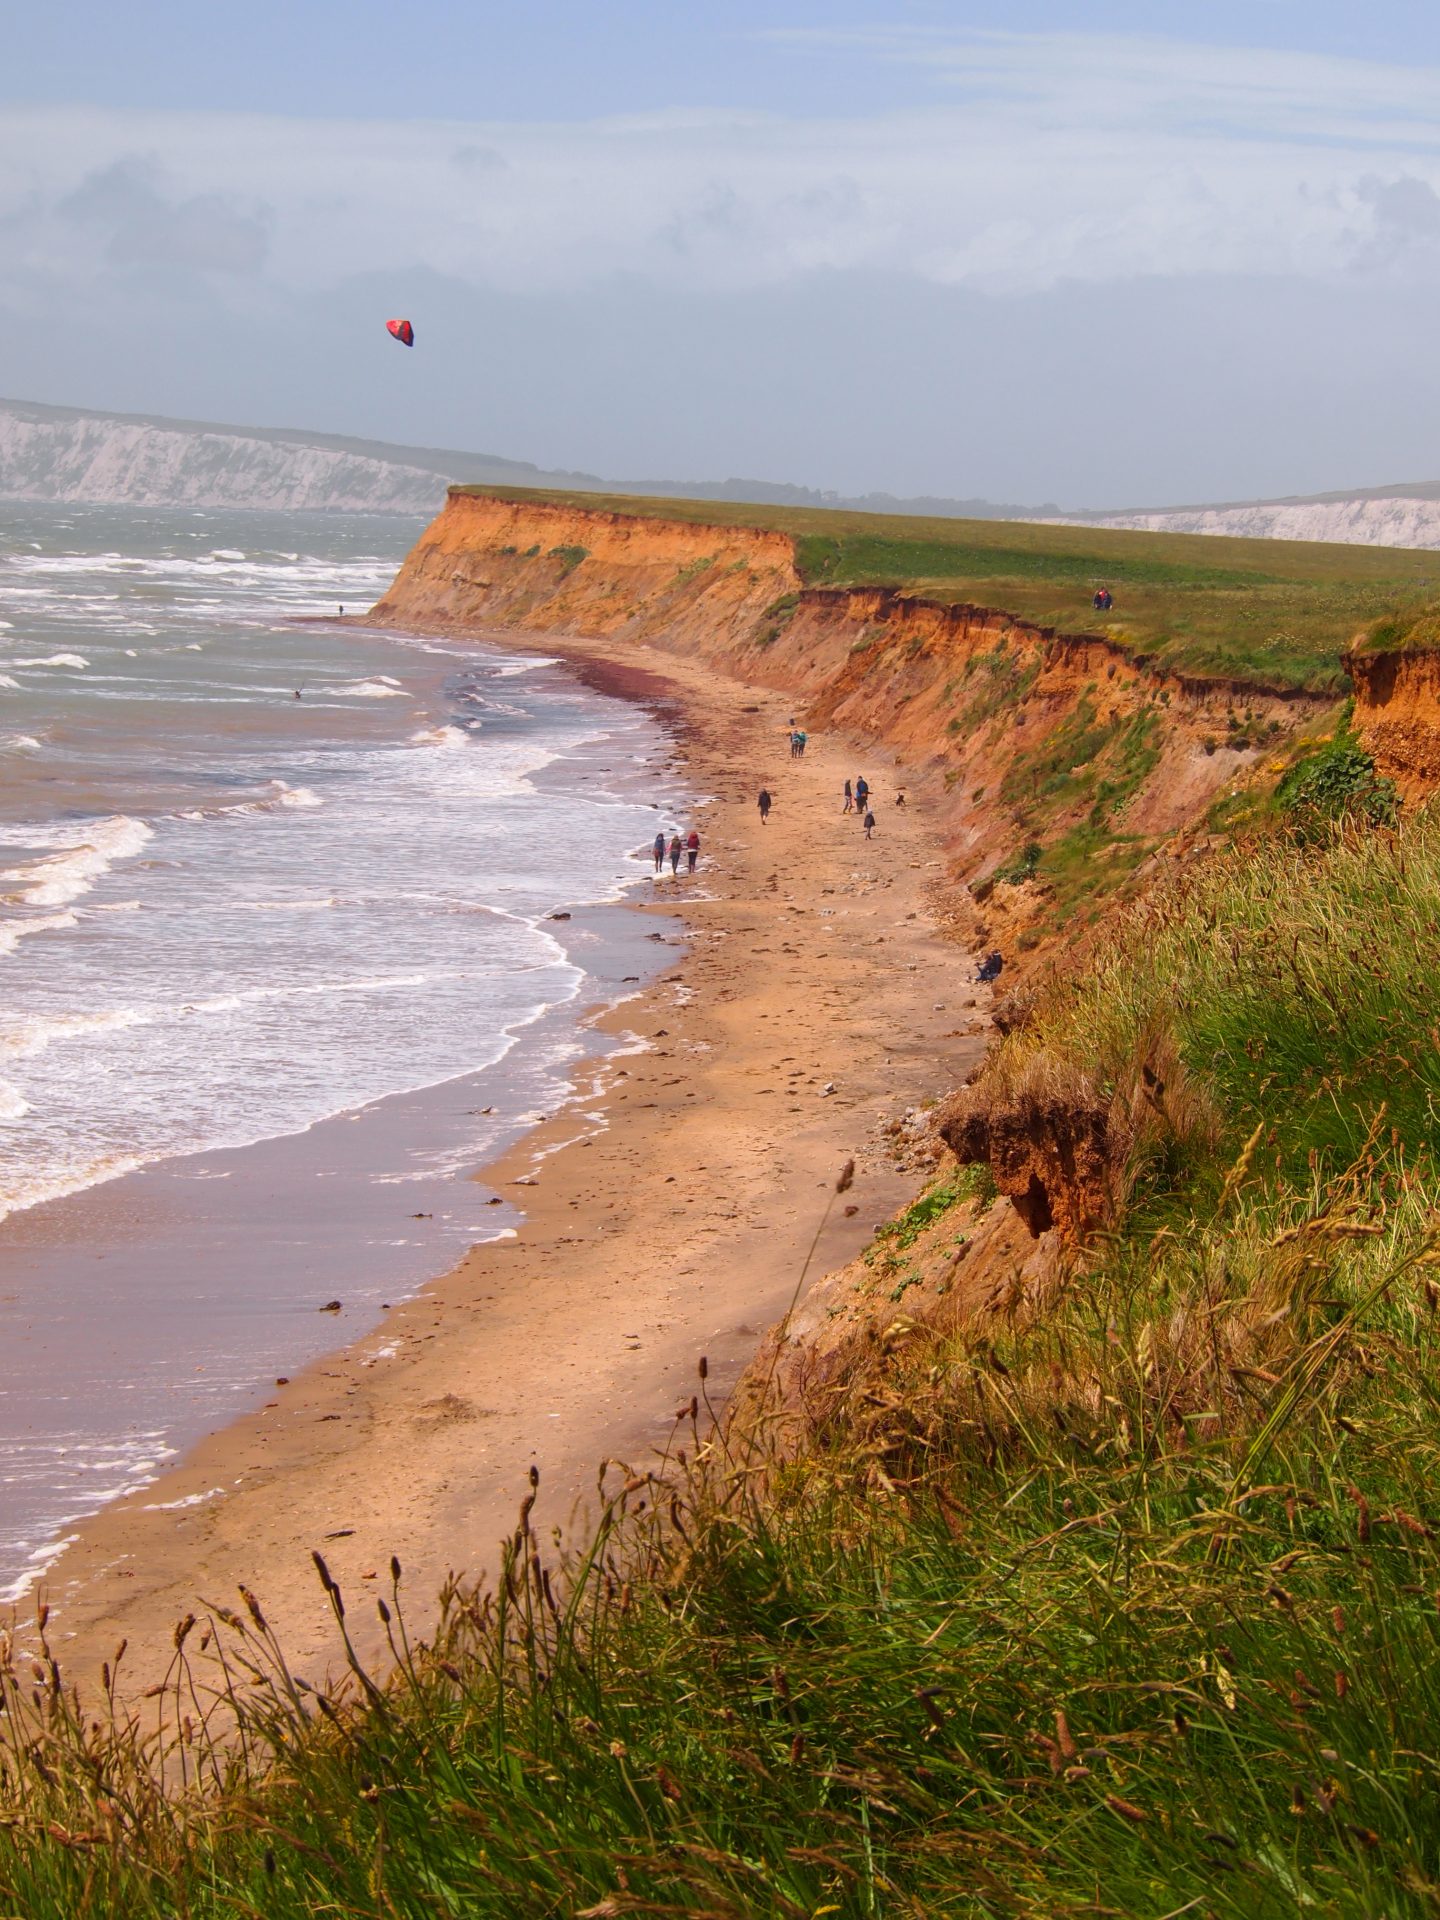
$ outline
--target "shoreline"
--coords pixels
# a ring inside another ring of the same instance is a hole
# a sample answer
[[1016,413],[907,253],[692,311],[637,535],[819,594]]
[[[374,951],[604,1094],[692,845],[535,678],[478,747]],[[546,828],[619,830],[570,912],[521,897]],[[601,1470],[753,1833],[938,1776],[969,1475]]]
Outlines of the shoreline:
[[[893,1164],[884,1124],[959,1080],[984,1046],[968,952],[940,927],[931,896],[943,863],[927,827],[927,786],[909,776],[903,813],[882,796],[880,834],[868,845],[837,803],[844,775],[862,769],[881,787],[881,754],[836,734],[813,739],[807,760],[791,763],[783,741],[788,698],[625,643],[479,629],[464,636],[562,660],[591,686],[652,706],[672,735],[686,785],[711,801],[699,812],[703,860],[695,881],[632,903],[639,914],[683,921],[686,956],[638,993],[585,1019],[592,1031],[643,1036],[647,1050],[596,1062],[560,1109],[471,1177],[525,1208],[517,1237],[484,1243],[393,1311],[379,1331],[310,1363],[264,1407],[211,1433],[157,1480],[86,1521],[36,1591],[54,1606],[50,1634],[72,1679],[85,1683],[122,1637],[130,1642],[123,1693],[152,1683],[169,1658],[173,1622],[207,1603],[229,1604],[240,1581],[254,1590],[292,1659],[312,1672],[334,1662],[338,1641],[309,1553],[319,1547],[345,1590],[362,1655],[378,1644],[366,1586],[398,1554],[420,1632],[447,1575],[491,1576],[533,1466],[541,1472],[538,1518],[551,1527],[577,1520],[603,1455],[642,1460],[668,1432],[704,1352],[717,1405],[790,1300],[829,1187],[846,1157],[858,1161],[852,1206],[829,1219],[810,1267],[811,1281],[853,1257],[917,1182]],[[765,782],[777,798],[768,828],[759,825],[753,794]]]
[[[451,766],[459,773],[446,839],[464,838],[482,796],[512,783],[487,779],[474,738],[458,756],[428,750],[431,728],[473,722],[471,702],[536,713],[559,720],[533,736],[519,808],[531,821],[572,820],[579,840],[520,865],[499,833],[500,882],[467,884],[460,865],[437,967],[472,967],[475,984],[426,1010],[428,993],[391,999],[334,1002],[377,1068],[357,1075],[346,1057],[254,1111],[221,1098],[190,1103],[201,1130],[176,1150],[137,1153],[109,1179],[79,1180],[73,1188],[22,1204],[47,1184],[40,1144],[10,1139],[6,1190],[17,1202],[0,1224],[0,1317],[8,1364],[0,1369],[0,1612],[26,1597],[70,1536],[124,1492],[139,1492],[205,1437],[273,1396],[275,1380],[383,1325],[387,1309],[453,1268],[473,1245],[519,1225],[514,1207],[492,1207],[471,1175],[563,1102],[598,1041],[580,1022],[587,1010],[628,1000],[668,957],[644,939],[648,923],[624,904],[650,872],[633,851],[653,833],[654,805],[689,805],[672,776],[674,737],[636,702],[591,694],[565,668],[502,648],[406,646],[385,636],[363,648],[374,673],[395,661],[414,693],[392,735],[392,765],[419,768],[422,793]],[[407,974],[382,936],[359,967],[335,947],[314,964],[324,981]],[[152,971],[134,992],[119,970],[98,983],[100,1008],[166,998]],[[283,998],[296,977],[257,946],[255,973]],[[330,893],[350,890],[323,858]],[[429,956],[408,942],[418,981]],[[211,1063],[224,1084],[234,1063],[221,1056]],[[265,873],[244,896],[268,900]],[[104,895],[130,890],[122,872]],[[514,720],[495,721],[514,740]]]

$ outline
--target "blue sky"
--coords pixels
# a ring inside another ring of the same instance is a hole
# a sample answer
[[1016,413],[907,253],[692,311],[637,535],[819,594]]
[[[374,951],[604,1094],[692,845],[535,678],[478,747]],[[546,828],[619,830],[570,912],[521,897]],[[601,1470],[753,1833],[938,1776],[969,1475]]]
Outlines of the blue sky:
[[903,27],[917,33],[984,31],[1172,36],[1196,44],[1306,51],[1367,60],[1440,63],[1440,8],[1414,0],[1362,6],[1355,0],[1205,0],[1182,6],[1159,0],[1096,0],[1082,7],[1035,0],[797,0],[791,5],[701,0],[507,0],[503,5],[447,0],[421,9],[383,0],[250,0],[236,7],[182,0],[55,0],[54,5],[8,9],[1,96],[16,101],[435,119],[585,118],[666,108],[745,105],[809,118],[907,104],[914,96],[914,72],[843,49],[791,42],[787,36]]
[[[1429,317],[1440,294],[1440,7],[1267,0],[1204,5],[799,1],[786,5],[539,0],[416,9],[364,0],[252,0],[244,7],[62,0],[7,17],[0,99],[0,394],[467,446],[623,478],[759,476],[835,488],[1097,505],[1230,498],[1440,476],[1440,384]],[[416,321],[414,354],[392,348],[380,323],[396,311]]]

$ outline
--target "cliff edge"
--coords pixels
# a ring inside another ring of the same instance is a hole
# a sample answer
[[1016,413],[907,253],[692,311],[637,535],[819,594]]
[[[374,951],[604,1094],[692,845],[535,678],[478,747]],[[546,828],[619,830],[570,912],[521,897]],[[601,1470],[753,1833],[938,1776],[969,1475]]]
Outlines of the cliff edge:
[[711,664],[742,681],[786,692],[809,727],[852,729],[938,777],[940,824],[954,874],[987,903],[980,934],[1032,946],[1068,927],[1094,922],[1109,897],[1134,885],[1152,862],[1193,843],[1213,806],[1249,779],[1256,765],[1333,706],[1331,696],[1176,671],[1107,635],[1062,632],[993,607],[937,600],[890,586],[807,586],[793,537],[773,529],[547,501],[454,489],[368,620],[441,632],[496,628],[620,639]]

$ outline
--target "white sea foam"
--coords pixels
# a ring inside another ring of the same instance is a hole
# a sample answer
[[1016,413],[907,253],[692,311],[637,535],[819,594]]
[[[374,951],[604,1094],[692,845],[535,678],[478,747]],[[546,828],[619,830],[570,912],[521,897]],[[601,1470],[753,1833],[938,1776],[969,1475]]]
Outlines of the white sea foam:
[[337,686],[325,690],[334,695],[371,699],[407,697],[403,687],[382,677]]
[[140,1168],[145,1162],[137,1155],[109,1154],[86,1160],[77,1159],[70,1165],[47,1174],[36,1174],[18,1181],[12,1186],[0,1190],[0,1223],[16,1212],[20,1212],[122,1177]]
[[21,667],[38,667],[59,666],[82,670],[89,667],[88,659],[78,654],[69,652],[58,652],[47,656],[17,657],[11,664]]
[[60,914],[28,916],[24,918],[0,922],[0,955],[13,953],[20,940],[38,933],[61,930],[78,925],[78,915],[67,911]]
[[154,1010],[135,1007],[120,1007],[88,1013],[72,1013],[53,1015],[33,1015],[7,1023],[0,1023],[0,1057],[13,1060],[33,1058],[43,1053],[55,1043],[71,1039],[86,1038],[112,1031],[154,1023]]
[[80,1537],[75,1534],[69,1534],[51,1541],[28,1556],[25,1569],[15,1580],[0,1588],[0,1603],[8,1606],[18,1604],[66,1549]]
[[42,743],[33,736],[25,734],[0,735],[0,749],[15,752],[43,752]]
[[468,736],[465,730],[450,723],[431,728],[418,730],[410,735],[411,744],[451,751],[465,747],[468,743]]
[[21,1118],[30,1110],[29,1103],[17,1089],[5,1082],[0,1081],[0,1122],[11,1121]]
[[25,866],[8,869],[0,877],[20,887],[18,898],[31,907],[66,906],[90,890],[116,861],[135,856],[153,836],[148,824],[122,814],[83,824],[15,829],[10,837],[24,845],[53,847],[57,850]]
[[291,786],[281,779],[274,779],[270,784],[277,797],[273,804],[287,809],[308,810],[322,807],[324,802],[312,789],[302,786]]
[[11,676],[7,674],[0,673],[0,688],[11,690],[18,690],[21,684]]

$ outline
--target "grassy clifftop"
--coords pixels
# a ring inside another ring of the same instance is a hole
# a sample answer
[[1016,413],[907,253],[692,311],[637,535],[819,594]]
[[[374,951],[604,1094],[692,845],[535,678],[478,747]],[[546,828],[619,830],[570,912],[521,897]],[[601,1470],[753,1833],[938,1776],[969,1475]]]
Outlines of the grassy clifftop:
[[[924,518],[476,485],[453,491],[595,512],[782,532],[794,540],[798,570],[808,586],[892,586],[937,600],[1001,607],[1018,618],[1067,631],[1102,631],[1178,670],[1324,690],[1341,686],[1339,656],[1360,628],[1383,618],[1405,614],[1431,600],[1440,577],[1440,555],[1425,551],[1317,543],[1234,539],[1010,522]],[[1109,586],[1116,602],[1109,617],[1095,613],[1091,596],[1100,583]]]

